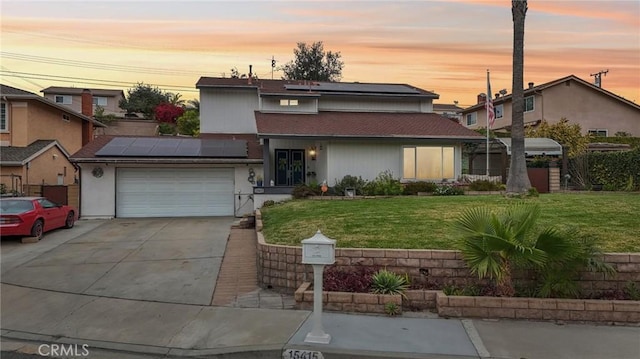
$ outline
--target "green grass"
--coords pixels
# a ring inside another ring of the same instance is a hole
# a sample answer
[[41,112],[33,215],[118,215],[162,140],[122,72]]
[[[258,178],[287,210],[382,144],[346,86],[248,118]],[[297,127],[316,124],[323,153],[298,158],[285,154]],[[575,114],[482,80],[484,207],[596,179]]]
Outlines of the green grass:
[[[302,239],[309,238],[319,229],[327,236],[337,240],[337,246],[345,248],[395,248],[418,249],[455,249],[457,237],[451,225],[465,208],[485,205],[498,210],[522,199],[507,199],[498,195],[482,196],[430,196],[418,197],[414,196],[372,199],[344,200],[295,200],[262,209],[265,237],[268,243],[298,245]],[[607,252],[640,252],[640,195],[636,193],[581,193],[577,194],[546,194],[536,198],[528,198],[523,201],[539,203],[543,212],[537,224],[541,228],[553,226],[558,228],[575,227],[584,233],[595,235],[601,239],[601,248]]]

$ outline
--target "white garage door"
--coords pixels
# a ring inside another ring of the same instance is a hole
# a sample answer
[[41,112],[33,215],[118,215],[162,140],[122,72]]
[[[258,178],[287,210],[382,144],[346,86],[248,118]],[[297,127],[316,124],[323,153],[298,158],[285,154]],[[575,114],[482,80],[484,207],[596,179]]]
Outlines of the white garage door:
[[234,214],[234,169],[166,168],[119,168],[117,172],[116,191],[116,217],[176,217],[199,216],[230,216]]

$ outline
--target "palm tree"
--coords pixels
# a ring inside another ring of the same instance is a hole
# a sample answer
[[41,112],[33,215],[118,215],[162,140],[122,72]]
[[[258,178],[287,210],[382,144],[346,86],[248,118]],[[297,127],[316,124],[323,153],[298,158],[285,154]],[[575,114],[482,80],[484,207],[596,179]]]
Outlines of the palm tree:
[[527,0],[512,0],[512,13],[514,30],[513,47],[512,114],[512,130],[511,134],[512,144],[512,151],[511,160],[507,184],[507,193],[514,194],[519,194],[526,193],[531,187],[527,172],[525,155],[524,140],[524,99],[523,95],[524,41],[525,19],[527,8]]
[[182,95],[179,93],[174,93],[168,92],[167,94],[167,98],[169,103],[175,106],[183,107],[185,102],[182,98],[181,100]]
[[569,251],[572,243],[553,229],[547,229],[542,231],[537,235],[533,233],[535,223],[540,214],[540,207],[520,204],[509,208],[500,214],[492,213],[489,208],[483,207],[469,209],[455,222],[455,226],[463,235],[460,247],[463,257],[472,273],[477,275],[481,278],[489,278],[496,281],[496,288],[499,296],[513,296],[515,292],[512,279],[512,271],[513,267],[532,266],[540,268],[544,266],[550,256],[556,258]]
[[537,274],[537,282],[536,295],[543,297],[575,296],[580,290],[575,281],[581,271],[595,271],[610,274],[616,273],[612,266],[602,261],[602,254],[596,244],[597,239],[570,229],[561,231],[551,227],[536,232],[535,223],[541,213],[540,206],[520,203],[497,214],[485,207],[468,209],[455,223],[455,227],[463,233],[460,248],[464,259],[471,272],[482,278],[495,279],[498,296],[513,296],[515,292],[512,277],[512,269],[517,268],[533,268]]
[[187,109],[191,110],[195,110],[198,114],[200,110],[200,103],[198,99],[192,99],[187,101]]

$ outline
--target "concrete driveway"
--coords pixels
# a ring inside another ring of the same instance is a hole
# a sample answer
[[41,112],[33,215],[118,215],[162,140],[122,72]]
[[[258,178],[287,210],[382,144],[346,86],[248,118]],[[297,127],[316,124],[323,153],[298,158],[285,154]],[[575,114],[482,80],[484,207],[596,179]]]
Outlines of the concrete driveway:
[[231,217],[209,217],[201,218],[118,219],[101,221],[79,221],[72,230],[58,230],[45,235],[42,241],[32,244],[23,244],[2,240],[2,283],[32,288],[95,296],[184,304],[207,305],[211,303],[216,281],[232,223],[235,219]]

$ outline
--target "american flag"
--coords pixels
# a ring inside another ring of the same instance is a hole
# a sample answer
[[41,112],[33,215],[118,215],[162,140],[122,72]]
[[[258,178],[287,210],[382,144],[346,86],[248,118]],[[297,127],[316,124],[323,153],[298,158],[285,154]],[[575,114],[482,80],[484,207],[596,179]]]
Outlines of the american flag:
[[492,97],[491,87],[489,77],[489,72],[487,72],[487,88],[486,105],[485,103],[487,113],[488,123],[488,129],[492,128],[495,122],[495,112]]

